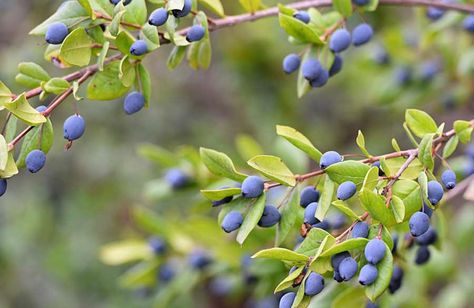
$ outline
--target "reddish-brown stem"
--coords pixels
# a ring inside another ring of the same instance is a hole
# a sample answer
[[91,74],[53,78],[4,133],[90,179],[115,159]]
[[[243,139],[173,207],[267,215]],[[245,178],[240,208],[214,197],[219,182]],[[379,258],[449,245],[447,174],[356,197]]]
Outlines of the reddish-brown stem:
[[[94,11],[96,18],[103,19],[108,21],[112,21],[112,17],[109,16],[103,13],[98,11]],[[123,21],[119,23],[124,26],[130,27],[141,31],[142,27],[141,25],[125,22],[124,23]]]

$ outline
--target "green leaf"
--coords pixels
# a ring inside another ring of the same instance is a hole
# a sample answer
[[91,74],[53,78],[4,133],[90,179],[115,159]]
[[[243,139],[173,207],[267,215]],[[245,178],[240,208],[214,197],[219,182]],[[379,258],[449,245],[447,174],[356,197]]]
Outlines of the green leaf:
[[364,188],[368,190],[372,190],[375,189],[379,180],[379,171],[378,167],[371,167],[367,173],[364,179],[362,186],[362,188]]
[[168,11],[175,10],[179,10],[183,9],[184,5],[184,0],[169,0],[167,3],[167,9]]
[[403,201],[397,196],[392,196],[392,201],[391,199],[390,207],[392,211],[394,217],[397,223],[400,223],[404,221],[405,213],[405,207]]
[[33,88],[34,87],[40,86],[42,82],[48,81],[50,78],[49,74],[39,65],[35,63],[31,62],[23,62],[18,65],[19,73],[15,78],[17,82],[25,86]]
[[365,238],[350,238],[341,243],[337,244],[333,246],[327,250],[321,253],[320,257],[328,257],[336,254],[341,252],[348,251],[365,247],[369,240]]
[[300,275],[303,271],[305,267],[306,266],[299,266],[299,267],[288,275],[285,279],[281,281],[277,287],[275,288],[274,293],[276,293],[278,292],[286,289],[292,287],[293,283],[296,278],[300,276]]
[[434,167],[434,159],[432,154],[433,148],[433,141],[434,135],[432,134],[426,134],[422,139],[419,146],[418,151],[419,149],[418,157],[419,159],[422,163],[427,169],[432,170]]
[[[406,158],[400,157],[396,158],[384,160],[384,164],[382,169],[387,176],[394,176],[406,161]],[[423,166],[419,159],[415,159],[410,165],[402,174],[399,179],[416,179],[421,171],[423,170]]]
[[247,12],[253,13],[255,12],[262,6],[261,1],[262,0],[239,0],[240,3]]
[[52,147],[54,139],[54,133],[52,124],[49,118],[46,123],[33,129],[24,137],[20,151],[18,155],[16,163],[19,169],[25,167],[25,160],[27,155],[32,151],[36,149],[41,149],[46,155]]
[[335,184],[328,175],[325,178],[324,185],[320,199],[318,203],[317,209],[315,215],[315,217],[321,221],[325,218],[328,211],[332,202],[336,187],[335,188]]
[[131,62],[128,56],[124,56],[120,62],[119,70],[119,74],[118,76],[125,87],[129,88],[134,84],[136,76],[135,62]]
[[420,186],[422,194],[425,199],[425,197],[427,198],[428,183],[428,179],[426,174],[423,170],[419,175],[418,178],[418,182]]
[[450,157],[455,151],[458,145],[459,141],[459,139],[457,135],[456,135],[452,137],[451,137],[445,145],[443,149],[443,152],[442,157],[446,159]]
[[206,166],[209,170],[213,174],[235,180],[235,181],[242,182],[247,176],[247,175],[237,172],[231,159],[224,153],[209,149],[204,148],[200,148],[200,154],[202,161]]
[[469,142],[471,138],[472,130],[473,132],[473,127],[471,123],[468,121],[458,120],[454,122],[454,129],[460,141],[465,144]]
[[373,284],[365,287],[365,293],[368,298],[374,303],[381,294],[387,289],[390,283],[391,278],[393,269],[393,257],[390,249],[386,244],[386,251],[385,256],[376,266],[378,270],[378,274],[377,278]]
[[147,43],[148,51],[152,51],[157,49],[160,45],[160,41],[157,28],[156,26],[153,26],[147,23],[143,28],[142,28],[140,37],[142,37],[145,41]]
[[12,116],[10,116],[6,125],[5,131],[4,135],[7,142],[11,142],[16,136],[17,128],[17,124],[18,120],[16,117]]
[[134,38],[127,32],[125,31],[121,31],[117,36],[115,40],[115,44],[119,51],[123,53],[124,55],[128,55],[130,52],[130,48],[134,42]]
[[18,174],[18,169],[15,163],[15,161],[13,155],[13,151],[11,151],[8,153],[8,157],[7,161],[6,166],[3,170],[0,170],[0,178],[5,179],[10,178]]
[[26,98],[24,94],[19,95],[14,101],[10,102],[4,104],[4,107],[21,120],[28,124],[28,125],[35,126],[40,124],[46,122],[46,118],[42,114],[35,110],[35,108],[31,107]]
[[139,287],[150,286],[156,282],[156,274],[158,267],[158,261],[156,260],[151,262],[142,262],[132,267],[119,277],[119,281],[118,282],[120,287],[125,288],[135,289]]
[[2,82],[0,80],[0,111],[4,109],[3,105],[6,103],[11,102],[12,98],[12,94],[13,95],[9,88]]
[[91,59],[92,53],[92,40],[87,34],[84,28],[77,28],[68,35],[61,46],[60,50],[60,54],[66,62],[72,65],[85,66],[89,64]]
[[397,223],[396,222],[392,212],[385,204],[385,198],[378,194],[368,190],[364,189],[359,192],[359,197],[361,204],[369,213],[372,218],[380,222],[386,226],[391,226]]
[[312,228],[306,236],[304,240],[296,250],[297,253],[303,254],[309,256],[313,256],[319,248],[324,240],[325,239],[329,236],[332,237],[329,233],[324,230],[317,228]]
[[303,209],[299,205],[300,195],[298,185],[292,192],[288,202],[282,206],[280,211],[281,215],[281,219],[278,225],[276,237],[276,245],[279,246],[286,238],[295,225],[297,218],[301,213]]
[[236,239],[238,243],[242,245],[250,233],[255,227],[262,216],[264,210],[266,197],[264,193],[262,196],[255,200],[253,204],[250,204],[249,209],[239,230]]
[[80,24],[82,22],[90,19],[89,13],[81,4],[76,1],[67,1],[62,4],[54,14],[42,23],[29,32],[30,35],[44,35],[48,29],[49,25],[55,22],[61,22],[65,24],[69,27]]
[[436,122],[425,112],[420,110],[414,109],[407,109],[405,115],[405,120],[408,127],[415,135],[421,138],[426,134],[432,133],[436,133],[437,129]]
[[105,100],[103,101],[112,100],[121,97],[129,91],[130,87],[125,87],[119,78],[118,79],[120,62],[115,61],[105,66],[104,71],[96,73],[89,83],[87,89],[87,97],[91,100]]
[[332,202],[332,205],[347,216],[353,219],[359,219],[359,216],[347,206],[345,202],[341,200],[336,200]]
[[145,107],[148,107],[151,101],[152,91],[151,77],[148,70],[146,68],[141,62],[137,66],[138,76],[138,80],[141,87],[142,94],[144,95],[145,99]]
[[90,17],[94,16],[92,8],[90,3],[89,1],[91,0],[78,0],[78,1],[88,14]]
[[308,25],[297,19],[292,16],[285,15],[280,13],[279,16],[279,21],[280,25],[285,31],[289,35],[302,42],[306,43],[310,43],[318,45],[322,45],[323,43],[320,38],[318,34]]
[[198,2],[202,4],[210,10],[216,14],[221,17],[223,17],[225,16],[224,9],[220,0],[198,0]]
[[109,52],[110,43],[109,41],[105,41],[103,45],[102,49],[98,57],[98,58],[97,62],[99,67],[99,71],[103,71],[104,67],[104,63],[107,56],[108,50]]
[[147,259],[153,256],[153,253],[149,246],[145,241],[141,240],[128,240],[112,243],[107,244],[102,247],[100,251],[100,260],[107,265],[112,266],[121,265],[126,263],[138,261],[142,260]]
[[[117,4],[115,11],[114,9],[114,15],[112,20],[108,28],[109,31],[112,36],[115,37],[117,36],[120,30],[120,28],[123,16],[126,13],[125,8],[121,2],[118,6]],[[121,9],[120,11],[116,11],[117,9]]]
[[356,142],[361,151],[368,157],[370,157],[371,156],[367,150],[365,146],[365,139],[363,134],[359,129],[358,134],[358,135],[356,139]]
[[62,78],[52,78],[47,82],[43,85],[43,89],[47,92],[56,94],[60,94],[67,90],[71,86],[69,82]]
[[237,195],[241,193],[241,188],[231,187],[230,188],[226,188],[213,190],[201,190],[201,192],[205,198],[212,200],[221,200],[227,197]]
[[275,181],[284,185],[291,186],[296,186],[296,181],[295,176],[284,163],[279,157],[268,155],[259,155],[254,157],[248,161],[248,165],[260,172],[269,178]]
[[350,307],[359,308],[366,307],[367,299],[364,293],[364,288],[358,288],[350,287],[338,294],[335,298],[331,305],[331,308]]
[[298,263],[306,263],[310,258],[307,256],[285,248],[276,247],[273,248],[262,250],[253,255],[252,258],[260,258],[273,259],[282,261],[286,261]]
[[167,168],[177,166],[178,160],[175,154],[159,146],[152,144],[141,144],[137,150],[138,154],[162,167]]
[[419,184],[417,182],[409,180],[398,180],[392,187],[392,195],[399,197],[403,201],[405,208],[405,216],[404,220],[408,220],[412,214],[420,210],[422,203],[420,188]]
[[123,17],[123,22],[130,23],[138,25],[142,25],[146,23],[148,18],[147,8],[145,0],[132,0],[131,3],[126,6],[126,12]]
[[263,153],[263,149],[261,147],[255,139],[248,135],[240,134],[242,135],[238,135],[235,141],[237,150],[242,158],[245,160],[248,160],[255,156],[260,155]]
[[[304,289],[306,288],[300,287],[302,288],[298,288],[297,293],[293,302],[292,307],[292,308],[296,308],[302,306],[302,304],[301,304],[305,296],[305,294]],[[310,273],[308,272],[307,272],[301,284],[302,285],[304,286],[306,283],[306,281]]]
[[399,145],[396,139],[394,138],[393,137],[391,143],[394,150],[398,152],[402,151],[401,150]]
[[351,15],[352,13],[352,4],[351,0],[334,0],[332,1],[334,9],[340,13],[341,15],[346,16],[346,17]]
[[358,186],[362,184],[364,180],[366,175],[370,168],[368,165],[361,162],[355,161],[346,161],[337,163],[330,166],[325,170],[331,179],[338,184],[348,181],[352,181]]
[[277,125],[276,128],[277,135],[278,135],[284,138],[296,147],[304,152],[310,156],[314,160],[318,163],[322,154],[311,142],[308,138],[298,131],[292,127],[286,126]]
[[6,140],[3,135],[0,135],[0,170],[5,170],[8,160],[8,145]]
[[172,70],[176,68],[182,61],[184,58],[186,54],[186,46],[175,46],[168,57],[167,64],[168,69]]
[[211,44],[209,39],[207,38],[191,44],[188,49],[188,57],[187,55],[188,62],[191,68],[196,69],[196,70],[201,68],[206,69],[210,66],[212,54]]
[[365,11],[375,11],[377,9],[379,2],[379,0],[370,0],[368,5],[367,3],[367,5],[363,7]]

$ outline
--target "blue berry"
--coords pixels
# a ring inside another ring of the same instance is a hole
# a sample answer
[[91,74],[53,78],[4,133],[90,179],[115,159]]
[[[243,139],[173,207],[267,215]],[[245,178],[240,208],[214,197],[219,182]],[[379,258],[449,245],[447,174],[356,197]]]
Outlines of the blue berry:
[[283,60],[283,70],[286,74],[290,74],[294,72],[299,68],[301,61],[299,56],[295,54],[288,54]]
[[420,246],[417,251],[416,253],[415,262],[417,265],[421,265],[427,263],[429,260],[431,255],[429,250],[427,246]]
[[[232,201],[233,200],[233,196],[228,196],[220,200],[216,200],[212,201],[212,206],[215,207],[225,204],[226,204]],[[225,187],[220,187],[220,189],[225,189],[230,187],[227,186],[223,186]]]
[[350,253],[346,251],[339,253],[331,256],[331,264],[333,268],[335,271],[338,270],[340,263],[346,258],[351,257]]
[[474,14],[471,14],[464,18],[463,23],[463,27],[466,31],[470,32],[474,32]]
[[397,233],[393,233],[395,234],[392,234],[392,238],[393,244],[392,251],[391,249],[392,254],[396,253],[398,245],[399,237]]
[[318,202],[320,197],[320,192],[312,186],[309,186],[304,188],[301,192],[300,197],[300,206],[304,208],[306,208],[309,204],[314,202]]
[[47,110],[47,107],[43,105],[39,105],[41,106],[36,107],[36,111],[40,112],[41,113],[42,113]]
[[301,21],[306,24],[310,22],[310,15],[305,11],[298,11],[293,14],[293,17]]
[[327,82],[329,78],[329,73],[327,70],[323,69],[322,69],[319,75],[316,79],[312,80],[310,80],[310,83],[311,87],[316,88],[318,88],[324,86]]
[[395,71],[395,79],[396,83],[400,86],[404,86],[409,84],[412,80],[412,72],[411,68],[404,66],[400,67]]
[[263,212],[262,216],[257,224],[261,227],[271,227],[279,222],[281,218],[281,216],[277,208],[273,206],[267,205],[266,205]]
[[369,233],[369,226],[367,223],[363,222],[359,222],[355,224],[352,230],[352,238],[367,238]]
[[151,13],[148,22],[149,24],[155,26],[161,26],[165,24],[167,22],[168,18],[168,11],[164,8],[159,8],[157,9]]
[[377,161],[373,163],[372,166],[373,167],[377,167],[378,169],[378,175],[380,176],[384,176],[385,174],[381,167],[380,161]]
[[427,61],[423,63],[422,62],[420,69],[420,79],[424,82],[428,82],[432,80],[440,70],[440,64],[435,61]]
[[221,224],[222,229],[227,233],[229,233],[239,229],[243,222],[243,218],[242,214],[238,211],[230,211],[224,218]]
[[445,13],[446,12],[442,9],[430,6],[430,7],[427,8],[426,16],[430,19],[434,21],[435,21],[441,18]]
[[446,170],[442,173],[441,178],[442,182],[446,188],[447,189],[449,190],[454,188],[456,184],[456,175],[453,171],[448,169],[449,170]]
[[415,240],[418,245],[421,245],[426,246],[434,244],[436,241],[438,236],[436,230],[430,226],[427,231],[422,234],[423,235],[418,236]]
[[390,61],[390,57],[385,48],[379,46],[375,49],[374,53],[373,58],[375,62],[376,63],[380,65],[384,65],[389,63]]
[[324,284],[324,279],[320,274],[313,272],[311,273],[310,273],[306,280],[305,285],[305,290],[304,288],[305,295],[309,296],[313,296],[319,294],[324,288],[325,282]]
[[341,214],[337,214],[333,216],[332,216],[330,220],[330,225],[331,225],[333,229],[339,229],[346,225],[347,221],[347,219],[345,215]]
[[474,160],[474,143],[470,143],[465,149],[465,155],[469,157],[469,158]]
[[373,303],[373,302],[369,300],[366,304],[365,308],[379,308],[379,305],[375,303]]
[[371,26],[368,24],[364,23],[355,27],[352,32],[352,42],[354,46],[359,46],[365,44],[370,41],[373,35],[373,31]]
[[319,221],[315,216],[316,211],[318,206],[318,203],[314,202],[307,206],[304,212],[304,223],[312,225],[318,223]]
[[264,182],[260,177],[256,176],[249,176],[243,181],[242,186],[242,193],[243,197],[248,198],[254,198],[258,197],[263,193],[264,187]]
[[358,280],[360,284],[365,286],[370,285],[375,282],[376,278],[377,280],[378,272],[377,267],[371,264],[367,264],[362,267],[360,271]]
[[336,54],[333,62],[329,70],[329,77],[331,77],[335,75],[341,71],[343,66],[343,60],[341,56]]
[[331,36],[329,43],[330,50],[336,53],[339,53],[345,50],[350,46],[351,42],[351,36],[349,32],[345,29],[337,29]]
[[279,303],[279,308],[291,308],[295,299],[296,295],[296,293],[294,292],[289,292],[282,296]]
[[338,188],[336,194],[338,199],[341,200],[346,200],[350,198],[356,193],[357,189],[356,185],[351,181],[348,181],[341,183]]
[[182,188],[189,184],[189,177],[186,173],[179,169],[174,168],[169,170],[168,170],[165,175],[165,179],[168,184],[174,189],[177,189]]
[[7,180],[5,179],[0,179],[0,197],[4,195],[6,193],[7,189]]
[[309,81],[316,80],[322,72],[323,68],[319,60],[315,59],[309,59],[305,61],[304,61],[302,65],[302,73],[303,77]]
[[323,170],[333,164],[341,162],[343,160],[342,156],[338,153],[334,151],[328,151],[323,154],[320,159],[320,166]]
[[421,210],[421,212],[423,212],[429,216],[427,217],[430,217],[431,218],[433,213],[433,209],[432,209],[424,202],[423,201],[423,206]]
[[188,257],[188,264],[193,268],[198,270],[203,269],[212,263],[212,260],[210,256],[205,252],[201,250],[196,250],[192,252],[191,252],[189,256]]
[[364,254],[366,258],[369,263],[376,264],[380,262],[384,257],[386,252],[386,246],[384,242],[381,240],[376,238],[371,240],[370,240],[367,244],[364,251]]
[[144,95],[139,92],[134,91],[128,94],[124,101],[123,108],[126,114],[130,115],[135,113],[139,111],[144,107],[145,103],[145,99]]
[[416,212],[410,217],[409,224],[410,232],[412,236],[416,237],[421,235],[427,231],[430,225],[430,220],[429,216],[425,213],[421,212]]
[[352,257],[348,257],[341,261],[338,270],[341,277],[344,281],[349,281],[357,273],[358,267],[357,263]]
[[394,266],[391,278],[389,285],[389,290],[391,294],[395,293],[401,286],[402,281],[404,274],[403,270],[398,265],[394,265]]
[[173,266],[169,264],[165,263],[160,266],[158,272],[158,276],[159,280],[165,283],[169,282],[170,281],[174,278],[175,274],[175,271]]
[[352,1],[355,5],[362,6],[366,5],[370,3],[370,0],[352,0]]
[[153,237],[148,240],[148,244],[151,249],[155,255],[161,255],[165,253],[166,251],[166,244],[164,240],[158,237]]
[[326,219],[322,221],[312,225],[312,228],[317,228],[328,231],[331,229],[331,225],[328,220],[327,221]]
[[62,44],[62,43],[67,36],[69,32],[68,28],[64,23],[58,22],[54,22],[48,26],[45,36],[45,38],[46,42],[53,45],[57,45]]
[[[120,3],[121,0],[110,0],[110,3],[114,5],[118,5],[116,4]],[[122,0],[122,1],[125,6],[131,3],[132,0]]]
[[191,12],[192,8],[192,0],[185,0],[183,8],[180,10],[172,10],[172,14],[177,18],[181,18],[186,16]]
[[27,169],[32,173],[36,173],[41,170],[44,166],[46,161],[46,156],[44,152],[40,150],[36,149],[36,150],[31,151],[26,157],[25,161]]
[[341,276],[338,270],[334,270],[333,278],[336,282],[340,283],[344,281],[344,280]]
[[141,56],[148,52],[148,48],[146,42],[143,40],[137,40],[131,45],[130,50],[130,54],[134,55],[135,56]]
[[186,40],[189,42],[195,42],[201,40],[205,35],[205,28],[201,25],[193,25],[188,31],[186,35]]
[[79,115],[73,115],[71,116],[65,120],[63,128],[64,128],[64,138],[70,141],[76,140],[80,138],[84,134],[85,128],[85,122],[83,118]]
[[443,196],[443,189],[440,183],[434,180],[428,182],[428,200],[432,203],[430,204],[435,205],[439,203]]

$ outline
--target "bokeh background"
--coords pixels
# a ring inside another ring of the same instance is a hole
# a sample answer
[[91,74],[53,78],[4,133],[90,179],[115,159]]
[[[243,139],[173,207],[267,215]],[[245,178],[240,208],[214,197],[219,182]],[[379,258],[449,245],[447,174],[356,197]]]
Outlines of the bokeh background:
[[[147,302],[136,292],[121,289],[115,281],[126,267],[109,267],[99,261],[99,249],[106,243],[130,236],[135,231],[127,213],[134,204],[144,202],[153,207],[178,207],[187,205],[153,202],[144,197],[143,191],[149,181],[163,175],[137,154],[136,147],[144,142],[157,144],[171,150],[184,144],[214,148],[237,157],[234,140],[239,133],[252,136],[271,152],[275,150],[275,124],[291,125],[304,133],[322,150],[336,149],[344,153],[355,152],[355,137],[358,129],[364,131],[369,150],[374,153],[391,152],[390,139],[396,136],[402,145],[408,146],[402,127],[404,108],[414,105],[431,113],[438,122],[473,118],[474,105],[470,99],[471,82],[455,78],[461,53],[467,53],[472,39],[455,25],[438,31],[425,19],[423,9],[382,8],[376,15],[354,16],[348,27],[365,19],[373,24],[378,34],[370,45],[345,53],[344,71],[322,89],[314,90],[302,99],[296,98],[296,77],[282,74],[280,61],[288,52],[298,52],[300,48],[291,46],[275,18],[222,30],[212,35],[213,49],[213,63],[208,71],[193,71],[184,64],[171,73],[166,67],[166,59],[171,47],[165,46],[146,60],[153,77],[153,101],[150,109],[130,117],[123,113],[120,102],[99,102],[81,101],[78,106],[87,123],[86,135],[66,152],[62,138],[62,121],[73,111],[71,103],[64,104],[52,117],[57,135],[45,169],[36,175],[23,174],[9,181],[9,193],[0,200],[0,307],[147,307]],[[66,74],[43,61],[43,46],[43,40],[26,35],[34,26],[49,16],[61,4],[60,0],[0,0],[0,79],[17,92],[21,91],[14,82],[17,66],[20,61],[33,61],[41,64],[54,76]],[[459,288],[472,288],[473,260],[470,256],[474,250],[472,241],[460,241],[448,246],[447,256],[436,256],[442,265],[449,270],[427,276],[416,272],[409,277],[419,277],[411,285],[427,289],[439,307],[463,307],[469,300]],[[415,75],[419,73],[419,65],[426,59],[441,60],[444,69],[431,82],[401,87],[396,78],[397,68],[411,66]],[[474,232],[473,210],[458,199],[448,215],[456,237]],[[378,65],[373,59],[380,46],[385,46],[390,54],[390,65]],[[236,1],[223,1],[228,14],[243,12]],[[409,298],[410,290],[408,285],[399,296],[401,302]],[[434,287],[427,282],[438,277],[447,278]],[[458,278],[458,271],[464,272],[464,280]],[[450,48],[454,39],[458,48]],[[276,1],[266,1],[270,6]],[[464,74],[471,74],[469,67]]]

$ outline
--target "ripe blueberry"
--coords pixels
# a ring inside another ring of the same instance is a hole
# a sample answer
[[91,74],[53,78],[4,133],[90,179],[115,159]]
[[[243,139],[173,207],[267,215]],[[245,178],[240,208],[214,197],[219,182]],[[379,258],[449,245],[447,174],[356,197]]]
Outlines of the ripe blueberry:
[[7,180],[5,179],[0,179],[0,197],[4,195],[6,193],[7,187]]
[[46,156],[43,151],[37,149],[32,151],[26,156],[26,157],[25,161],[27,169],[32,173],[36,173],[41,170],[44,166],[46,161]]
[[393,233],[395,234],[392,234],[392,238],[393,244],[392,251],[391,249],[392,254],[396,253],[399,239],[399,237],[397,233]]
[[36,107],[36,111],[40,112],[41,113],[42,113],[47,110],[47,107],[43,105],[39,105],[41,106]]
[[333,229],[339,229],[343,227],[347,223],[347,219],[345,215],[341,214],[337,214],[333,216],[332,216],[330,220],[330,225],[331,225]]
[[381,161],[377,161],[373,163],[372,166],[372,167],[376,167],[378,168],[378,172],[379,176],[384,176],[385,174],[381,167],[380,162]]
[[211,257],[205,252],[201,250],[196,250],[192,252],[191,252],[189,256],[188,257],[188,263],[192,268],[197,269],[203,269],[209,265],[212,261]]
[[329,221],[325,219],[325,220],[322,221],[312,225],[312,228],[317,228],[328,231],[331,229],[331,225]]
[[331,36],[329,43],[330,50],[336,53],[337,53],[341,52],[345,50],[350,46],[351,40],[351,36],[349,32],[345,29],[337,29]]
[[357,188],[355,184],[351,181],[347,181],[340,184],[337,190],[337,198],[340,200],[346,200],[352,197],[356,192]]
[[242,193],[243,197],[248,198],[254,198],[258,197],[263,193],[264,187],[264,182],[260,177],[256,176],[249,176],[243,181],[242,186]]
[[123,108],[126,114],[130,115],[135,113],[139,111],[144,107],[145,103],[145,97],[139,92],[134,91],[128,94],[124,101]]
[[243,221],[243,217],[241,213],[237,211],[230,211],[224,218],[221,224],[222,229],[227,233],[229,233],[236,230],[241,226]]
[[432,203],[430,204],[435,205],[439,203],[443,196],[443,189],[440,183],[434,180],[428,182],[428,200]]
[[283,70],[286,74],[290,74],[294,72],[299,68],[300,64],[301,61],[299,56],[295,54],[288,54],[283,60]]
[[294,292],[289,292],[282,296],[279,303],[279,308],[291,308],[295,299],[296,295],[296,293]]
[[310,15],[305,11],[298,11],[293,14],[293,17],[301,21],[306,24],[310,22]]
[[360,284],[365,286],[367,285],[371,285],[377,279],[378,273],[377,267],[371,264],[367,264],[362,267],[360,271],[358,280]]
[[370,240],[367,244],[364,251],[364,254],[366,258],[369,263],[376,264],[380,262],[384,257],[386,252],[386,246],[384,242],[381,240],[376,238],[371,240]]
[[341,276],[338,270],[334,270],[333,279],[339,283],[343,282],[344,280]]
[[281,218],[281,216],[277,208],[273,206],[267,205],[266,205],[263,212],[262,216],[257,224],[261,227],[271,227],[279,222]]
[[177,189],[185,187],[189,182],[189,177],[186,173],[179,169],[174,168],[169,170],[168,170],[165,175],[165,179],[168,184],[174,189]]
[[201,40],[205,35],[205,28],[201,25],[193,25],[188,31],[186,35],[186,40],[189,42],[195,42]]
[[343,160],[342,156],[338,153],[334,151],[328,151],[323,154],[320,159],[320,166],[323,170],[333,164],[341,162]]
[[369,233],[369,226],[367,223],[363,222],[359,222],[355,224],[352,230],[352,238],[367,238]]
[[165,253],[166,251],[166,244],[164,240],[158,237],[153,237],[148,240],[148,244],[152,251],[155,255],[161,255]]
[[380,65],[384,65],[389,63],[390,61],[390,57],[386,50],[386,49],[381,46],[378,46],[374,51],[373,58],[375,62],[376,63]]
[[359,46],[369,42],[373,35],[373,31],[371,26],[368,24],[364,23],[355,27],[352,32],[352,42],[355,46]]
[[323,70],[322,66],[319,60],[315,59],[309,59],[305,61],[304,61],[302,65],[302,73],[303,77],[309,81],[316,80],[322,72]]
[[434,244],[436,241],[438,236],[436,230],[430,226],[428,230],[424,233],[416,238],[415,240],[418,245],[426,246]]
[[410,217],[409,224],[410,232],[412,236],[416,237],[421,235],[427,231],[430,225],[430,220],[429,216],[425,213],[421,212],[416,212]]
[[352,0],[352,1],[355,5],[362,6],[369,4],[370,0]]
[[430,251],[427,246],[420,246],[417,251],[416,253],[415,262],[417,265],[421,265],[424,264],[429,261],[430,257]]
[[400,86],[404,86],[409,84],[412,80],[412,72],[411,68],[404,66],[397,68],[397,70],[395,72],[395,79],[396,83]]
[[454,188],[456,184],[456,175],[453,171],[448,169],[449,170],[446,170],[442,173],[441,178],[442,182],[446,188],[446,189],[450,189],[449,190]]
[[151,13],[148,22],[149,24],[155,26],[161,26],[165,24],[167,22],[168,18],[168,11],[164,8],[159,8],[157,9]]
[[148,52],[148,48],[146,42],[143,40],[137,40],[131,45],[130,50],[130,54],[134,55],[135,56],[139,56],[143,55]]
[[300,197],[300,206],[304,208],[306,208],[310,203],[317,202],[319,201],[320,193],[315,187],[311,186],[309,186],[304,188],[301,192]]
[[69,32],[68,28],[64,23],[58,22],[54,22],[48,26],[48,28],[46,32],[45,37],[46,42],[50,44],[57,45],[61,44],[67,36]]
[[181,18],[186,16],[191,12],[192,6],[192,0],[185,0],[183,8],[180,10],[172,10],[172,14],[177,18]]
[[463,23],[463,27],[466,31],[473,32],[474,32],[474,14],[471,14],[464,18]]
[[76,140],[80,138],[84,134],[85,128],[85,122],[83,118],[79,115],[76,114],[71,116],[65,120],[63,127],[64,131],[64,138],[70,141]]
[[338,270],[341,277],[344,281],[349,281],[356,273],[358,269],[358,266],[356,261],[351,257],[347,257],[340,263],[339,268]]
[[428,82],[432,80],[440,70],[440,66],[438,62],[434,61],[426,61],[421,64],[420,71],[420,77],[421,81],[426,82]]
[[304,288],[305,295],[309,296],[313,296],[319,294],[324,288],[325,282],[324,284],[324,279],[320,274],[313,272],[311,273],[310,273],[306,280],[305,285],[305,290]]
[[[121,0],[110,0],[110,3],[114,5],[118,5],[116,4],[120,3]],[[122,1],[125,6],[131,3],[132,0],[122,0]]]
[[329,73],[327,70],[323,69],[321,69],[321,71],[319,75],[316,79],[312,80],[310,80],[310,83],[311,87],[316,88],[318,88],[324,86],[327,82],[329,78]]
[[402,269],[398,265],[394,265],[394,266],[391,278],[389,285],[389,290],[392,294],[396,292],[401,286],[402,281],[404,273]]
[[433,209],[430,208],[432,207],[430,207],[424,202],[423,201],[423,206],[421,210],[420,211],[425,213],[426,214],[431,218],[433,213]]
[[318,203],[314,202],[312,203],[310,203],[306,208],[304,212],[304,223],[312,225],[318,223],[319,221],[315,216],[316,211],[318,206]]
[[434,21],[438,20],[439,19],[444,16],[445,11],[439,8],[433,7],[432,8],[431,6],[427,8],[426,16],[430,19]]
[[159,280],[165,283],[166,283],[170,281],[174,278],[175,274],[175,271],[172,265],[165,263],[160,266],[158,272],[158,276]]
[[329,70],[329,77],[331,77],[335,75],[340,72],[343,66],[343,60],[341,56],[336,54],[333,62]]
[[350,253],[346,251],[339,253],[331,256],[331,264],[334,270],[338,270],[340,263],[346,258],[351,257]]
[[373,302],[369,300],[366,304],[365,308],[379,308],[379,305],[375,303],[373,303]]

